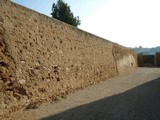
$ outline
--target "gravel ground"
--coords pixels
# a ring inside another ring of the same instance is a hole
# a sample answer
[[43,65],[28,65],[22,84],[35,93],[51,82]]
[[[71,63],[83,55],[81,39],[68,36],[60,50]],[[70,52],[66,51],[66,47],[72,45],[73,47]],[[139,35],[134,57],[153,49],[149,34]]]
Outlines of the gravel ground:
[[139,68],[128,75],[116,77],[103,82],[97,85],[95,85],[79,91],[73,94],[67,96],[67,98],[62,98],[58,101],[53,103],[49,103],[43,104],[37,109],[24,111],[20,111],[10,116],[14,120],[53,120],[160,120],[160,68],[145,68]]

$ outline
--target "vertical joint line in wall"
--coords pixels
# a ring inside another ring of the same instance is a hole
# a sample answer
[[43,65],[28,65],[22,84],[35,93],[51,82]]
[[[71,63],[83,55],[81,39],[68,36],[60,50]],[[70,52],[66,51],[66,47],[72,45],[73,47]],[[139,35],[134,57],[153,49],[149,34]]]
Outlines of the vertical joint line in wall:
[[115,57],[114,50],[112,46],[112,54],[116,67],[116,71],[118,75],[117,63]]

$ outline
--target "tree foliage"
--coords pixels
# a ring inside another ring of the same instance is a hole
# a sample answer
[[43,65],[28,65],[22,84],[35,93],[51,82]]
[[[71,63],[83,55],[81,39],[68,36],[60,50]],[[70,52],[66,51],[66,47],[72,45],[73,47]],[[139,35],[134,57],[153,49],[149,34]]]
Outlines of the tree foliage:
[[66,23],[72,25],[76,27],[79,25],[80,25],[80,23],[79,16],[75,17],[74,16],[70,9],[70,6],[62,0],[58,0],[56,4],[54,3],[53,2],[52,9],[52,13],[51,14],[53,18],[57,19]]

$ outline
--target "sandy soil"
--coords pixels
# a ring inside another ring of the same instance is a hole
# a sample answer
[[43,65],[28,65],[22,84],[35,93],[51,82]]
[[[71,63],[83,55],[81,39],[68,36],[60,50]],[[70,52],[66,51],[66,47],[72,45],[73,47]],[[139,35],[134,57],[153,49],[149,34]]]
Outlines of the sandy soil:
[[46,103],[41,105],[36,109],[22,110],[10,115],[8,119],[19,120],[77,120],[159,120],[160,118],[160,79],[160,68],[138,68],[138,69],[129,74],[124,76],[120,76],[101,83],[97,85],[86,88],[68,96],[64,96],[55,102],[53,103]]

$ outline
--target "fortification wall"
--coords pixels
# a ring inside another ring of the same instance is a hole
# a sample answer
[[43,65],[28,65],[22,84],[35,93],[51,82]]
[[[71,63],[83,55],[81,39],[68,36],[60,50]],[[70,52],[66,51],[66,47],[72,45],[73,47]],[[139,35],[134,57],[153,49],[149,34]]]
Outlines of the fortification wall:
[[64,23],[48,17],[31,10],[8,1],[1,0],[0,3],[0,40],[0,53],[0,74],[1,72],[0,87],[1,91],[0,95],[0,111],[1,109],[0,115],[14,111],[27,106],[33,103],[41,102],[51,100],[55,100],[57,96],[62,96],[68,94],[68,93],[77,89],[87,87],[87,86],[95,83],[115,76],[122,72],[129,71],[133,69],[137,66],[136,61],[136,56],[133,52],[126,48],[114,43],[78,29]]

